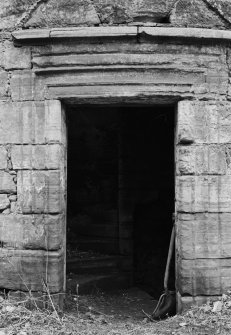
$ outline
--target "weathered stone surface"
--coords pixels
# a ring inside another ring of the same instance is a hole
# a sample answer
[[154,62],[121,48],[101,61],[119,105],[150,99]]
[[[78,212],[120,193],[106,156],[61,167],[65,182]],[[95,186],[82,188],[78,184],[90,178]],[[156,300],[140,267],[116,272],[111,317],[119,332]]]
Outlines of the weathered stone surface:
[[[64,241],[63,239],[65,227],[65,221],[64,216],[60,215],[51,215],[53,216],[45,215],[19,215],[0,215],[0,240],[4,247],[16,249],[49,250],[59,250],[63,245]],[[1,196],[0,198],[0,207],[1,205]]]
[[[131,68],[125,71],[124,70],[116,67],[113,70],[107,69],[107,71],[102,71],[102,68],[95,70],[91,73],[87,72],[87,73],[73,69],[71,73],[55,73],[51,76],[44,76],[44,84],[46,84],[50,87],[51,86],[57,86],[57,80],[60,87],[65,86],[68,84],[82,85],[85,84],[91,85],[96,84],[128,84],[136,83],[141,85],[144,84],[167,84],[194,85],[201,84],[205,81],[205,76],[203,72],[199,71],[192,71],[191,73],[183,69],[177,69],[177,71],[168,68],[164,69],[160,68],[153,69],[148,69],[148,71],[144,71],[143,68],[131,69]],[[132,57],[127,56],[127,60]],[[123,56],[121,60],[123,62]],[[126,63],[122,64],[125,65]]]
[[103,0],[96,0],[94,2],[101,21],[102,23],[113,24],[117,24],[126,23],[134,21],[151,22],[161,22],[164,18],[168,16],[170,10],[176,1],[177,0],[168,0],[170,1],[162,0],[150,0],[126,1],[118,0],[114,1],[110,0],[109,1]]
[[34,75],[31,70],[18,70],[14,71],[13,72],[11,78],[10,84],[11,94],[13,101],[17,101],[32,100],[34,99],[34,79],[35,81]]
[[[207,91],[211,92],[215,95],[222,94],[226,95],[227,94],[229,75],[228,77],[227,67],[226,69],[222,68],[224,69],[217,69],[217,71],[213,69],[214,70],[209,69],[207,72],[206,81],[206,83],[203,88],[203,86],[199,87],[199,91],[196,87],[194,91],[196,93],[200,93],[200,89],[202,88],[202,90],[207,89]],[[219,71],[219,74],[216,72]]]
[[103,99],[110,99],[110,103],[127,102],[143,104],[144,102],[153,103],[153,105],[159,103],[170,103],[169,96],[171,96],[171,102],[175,102],[176,98],[173,97],[186,97],[193,96],[193,94],[190,94],[191,85],[186,85],[178,86],[174,84],[170,85],[159,84],[147,85],[128,84],[118,85],[110,85],[106,84],[102,85],[99,85],[91,86],[87,85],[79,86],[72,86],[68,87],[62,86],[50,86],[47,94],[47,98],[52,99],[58,99],[61,97],[64,99],[70,99],[79,103],[83,98],[82,102],[85,103],[91,99],[93,99],[95,103],[98,99],[99,104]]
[[12,42],[8,41],[5,41],[4,46],[5,47],[4,54],[4,61],[5,69],[9,70],[18,69],[24,69],[31,68],[31,55],[30,48],[28,47],[15,47]]
[[9,198],[9,200],[13,202],[17,201],[17,195],[10,195]]
[[[186,70],[186,63],[187,65],[187,70],[191,69],[192,74],[196,75],[201,72],[204,73],[204,67],[212,68],[216,68],[220,70],[226,70],[226,63],[225,54],[215,55],[198,55],[195,49],[195,54],[191,53],[181,45],[181,54],[176,54],[177,48],[174,47],[165,49],[165,52],[153,50],[151,54],[151,50],[155,48],[150,44],[149,53],[145,50],[147,46],[142,46],[138,49],[131,45],[131,50],[135,53],[129,53],[129,46],[124,45],[124,51],[121,44],[117,50],[108,44],[109,51],[114,49],[114,52],[108,53],[106,49],[104,54],[100,53],[94,45],[89,47],[82,51],[84,54],[76,54],[71,45],[68,49],[68,54],[64,55],[54,54],[45,56],[41,55],[34,55],[32,62],[34,67],[39,68],[70,66],[116,65],[156,65],[159,69],[164,67],[163,72],[169,67],[181,70],[182,72],[183,68],[182,64],[183,62]],[[217,73],[217,77],[221,77],[221,74]],[[198,71],[200,67],[203,71]],[[118,54],[119,48],[121,52]],[[96,52],[93,54],[90,52]]]
[[[33,55],[33,65],[35,69],[36,76],[32,75],[30,71],[13,71],[11,81],[11,87],[12,97],[14,101],[52,99],[66,97],[69,91],[69,96],[74,96],[75,85],[82,86],[75,89],[79,91],[80,96],[84,88],[82,87],[83,83],[90,85],[98,83],[103,83],[126,84],[136,83],[143,85],[147,83],[157,84],[157,87],[151,87],[147,90],[162,92],[160,84],[174,84],[173,88],[167,85],[162,88],[168,94],[181,94],[186,93],[192,95],[196,92],[201,94],[218,93],[227,94],[228,77],[225,51],[221,48],[214,48],[213,53],[207,48],[208,55],[203,48],[200,55],[199,48],[179,47],[173,45],[164,47],[150,44],[141,44],[139,48],[132,44],[131,47],[134,52],[128,52],[129,46],[126,44],[123,51],[122,46],[118,46],[121,50],[120,55],[112,42],[107,53],[105,46],[102,46],[103,50],[95,45],[83,48],[76,53],[76,46],[71,45],[69,49],[65,46],[65,49],[68,54],[64,57],[63,55],[56,54],[58,49],[61,52],[61,46],[53,45],[48,48],[50,55],[42,56]],[[88,66],[101,66],[93,72],[85,72],[79,67]],[[130,70],[124,71],[121,67],[121,65],[130,65]],[[94,88],[86,88],[88,95]],[[138,87],[137,90],[144,91],[147,88]],[[106,71],[102,71],[102,63],[105,68]],[[107,90],[113,90],[113,87],[107,87]],[[113,67],[110,72],[107,66]],[[41,54],[45,48],[41,46]],[[78,54],[82,50],[84,55]],[[105,49],[105,54],[101,54]],[[151,70],[150,65],[154,65]],[[158,47],[158,53],[155,51]],[[40,49],[36,46],[36,50]],[[76,68],[69,68],[72,66]],[[103,92],[103,85],[101,89]]]
[[2,41],[0,39],[0,67],[3,68],[4,66],[4,46]]
[[35,10],[31,18],[26,22],[25,26],[28,27],[58,27],[72,26],[87,25],[96,25],[100,23],[98,16],[94,7],[90,0],[81,0],[77,1],[73,0],[59,0],[58,2],[55,0],[50,0],[46,3],[41,3],[39,7]]
[[231,23],[231,5],[230,0],[203,0],[208,3],[214,11],[215,13],[219,14],[221,18],[223,18],[229,23]]
[[14,176],[13,176],[6,172],[2,171],[0,171],[0,193],[4,193],[8,194],[12,193],[16,193],[16,185],[13,180]]
[[28,171],[23,170],[18,172],[17,192],[18,198],[18,204],[20,209],[22,213],[60,213],[64,211],[65,207],[64,193],[65,187],[65,180],[60,171]]
[[229,26],[225,20],[207,5],[204,1],[198,0],[178,0],[175,4],[170,16],[170,22],[175,25],[181,26],[192,27],[205,27],[222,28],[226,28]]
[[177,230],[177,252],[183,259],[216,258],[231,258],[231,227],[230,223],[231,219],[231,213],[200,213],[190,214],[178,213],[176,222]]
[[208,27],[212,26],[222,28],[227,26],[230,21],[230,0],[193,0],[186,0],[182,1],[172,0],[133,0],[129,1],[121,0],[96,0],[93,2],[89,0],[73,1],[62,0],[58,2],[54,0],[45,1],[41,0],[37,1],[33,0],[8,0],[0,4],[0,29],[5,29],[12,30],[20,26],[31,27],[58,27],[84,25],[113,24],[127,23],[135,21],[142,22],[160,22],[166,19],[173,8],[175,4],[177,4],[172,14],[171,18],[172,22],[178,25],[203,26]]
[[178,282],[179,292],[183,295],[187,294],[192,296],[203,295],[219,295],[224,293],[231,289],[231,258],[225,259],[201,259],[187,260],[181,259],[178,265]]
[[[9,207],[10,207],[10,203],[9,199],[6,194],[0,194],[0,210],[3,210]],[[0,239],[1,241],[1,236]]]
[[13,202],[10,202],[10,213],[17,213],[18,211],[18,207],[16,202],[15,201],[11,201]]
[[20,21],[25,13],[29,10],[30,6],[37,2],[34,0],[8,0],[6,1],[1,1],[0,6],[0,29],[14,29],[15,27]]
[[[153,57],[158,62],[166,62],[171,64],[173,60],[176,64],[177,60],[182,66],[182,62],[186,62],[187,66],[191,66],[196,63],[196,67],[210,67],[214,69],[214,66],[226,65],[226,55],[222,46],[215,44],[211,45],[203,44],[198,45],[194,43],[192,44],[187,43],[187,45],[170,43],[159,43],[154,40],[150,42],[140,36],[142,43],[137,43],[137,40],[123,40],[122,43],[117,40],[107,41],[105,40],[103,44],[95,43],[90,43],[85,40],[78,40],[78,48],[76,48],[76,42],[74,39],[58,41],[44,45],[32,46],[33,57],[43,56],[52,57],[60,55],[61,56],[65,53],[67,57],[70,55],[91,55],[95,55],[96,58],[100,56],[119,53],[123,55],[126,54],[131,57],[141,54],[146,57]],[[99,28],[104,28],[105,34],[109,32],[113,28],[113,31],[118,31],[120,27],[108,27],[104,26]],[[137,29],[133,27],[128,27],[124,30],[124,25],[122,31],[125,31],[129,28],[129,34],[135,30],[137,36]],[[181,29],[182,34],[186,34],[190,35],[189,32],[194,33],[189,29]],[[166,28],[161,28],[161,33],[165,32],[166,35],[170,34],[171,28],[166,31]],[[209,38],[214,37],[214,32],[209,30],[205,34],[212,34],[207,37]],[[79,27],[78,31],[84,32],[89,30],[89,27],[83,29]],[[28,30],[16,32],[21,36],[22,32],[28,34]],[[90,31],[92,35],[96,28],[91,28]],[[160,28],[156,27],[154,31],[159,31]],[[220,33],[229,33],[225,31],[220,31]],[[31,29],[35,34],[37,30]],[[145,29],[147,28],[140,28],[140,30]]]
[[217,103],[217,104],[205,102],[197,102],[183,101],[179,103],[178,107],[178,143],[182,143],[186,144],[193,143],[231,143],[231,134],[230,129],[231,115],[230,111],[231,105],[230,103]]
[[58,252],[54,251],[49,251],[15,250],[10,250],[1,248],[0,253],[0,268],[2,269],[0,272],[0,287],[16,290],[29,291],[27,290],[36,291],[46,291],[43,284],[43,280],[48,285],[50,292],[59,292],[63,290],[64,274],[64,259],[63,250]]
[[219,296],[194,296],[196,297],[188,296],[181,296],[178,291],[177,298],[178,313],[181,313],[188,310],[192,305],[196,306],[200,306],[212,301],[216,301],[221,297]]
[[13,169],[21,169],[19,170],[26,169],[28,170],[33,169],[59,169],[64,156],[64,149],[61,145],[57,144],[51,145],[14,145],[11,150],[11,157]]
[[31,101],[14,103],[10,102],[0,102],[0,144],[6,144],[8,143],[17,144],[25,143],[23,144],[42,144],[60,142],[62,139],[62,134],[61,103],[56,100],[55,101],[35,102],[29,102]]
[[177,174],[185,175],[194,174],[219,174],[217,175],[229,173],[231,161],[230,160],[230,152],[231,148],[227,145],[226,146],[216,145],[212,145],[206,146],[200,145],[198,146],[180,146],[177,148],[176,163],[176,170]]
[[2,72],[0,69],[0,98],[3,98],[7,96],[8,84],[8,74],[7,72],[2,70]]
[[0,146],[0,169],[6,169],[7,167],[7,151],[5,147],[4,146]]
[[231,176],[181,176],[176,178],[176,205],[178,211],[187,212],[230,212],[231,206]]

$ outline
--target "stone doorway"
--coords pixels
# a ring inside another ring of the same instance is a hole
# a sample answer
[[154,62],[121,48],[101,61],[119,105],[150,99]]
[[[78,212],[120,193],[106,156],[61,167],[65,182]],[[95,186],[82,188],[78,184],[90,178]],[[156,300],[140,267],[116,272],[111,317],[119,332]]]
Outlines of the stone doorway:
[[[157,298],[163,289],[163,279],[172,225],[172,215],[175,206],[174,135],[175,119],[174,106],[156,105],[152,106],[132,105],[70,105],[66,107],[68,142],[67,167],[67,287],[74,277],[75,286],[77,280],[80,286],[80,292],[91,292],[96,288],[108,290],[133,286],[138,286]],[[171,273],[171,289],[175,286],[174,264]]]

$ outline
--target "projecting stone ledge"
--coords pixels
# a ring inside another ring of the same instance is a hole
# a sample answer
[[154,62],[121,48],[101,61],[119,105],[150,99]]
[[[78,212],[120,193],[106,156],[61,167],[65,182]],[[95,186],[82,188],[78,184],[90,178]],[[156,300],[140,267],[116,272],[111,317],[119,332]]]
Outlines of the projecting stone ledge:
[[49,29],[34,29],[13,31],[12,35],[15,40],[19,42],[44,39],[73,38],[107,37],[116,37],[137,36],[141,34],[149,35],[155,37],[166,37],[187,39],[192,38],[192,39],[209,40],[222,40],[227,41],[231,40],[231,31],[221,30],[216,29],[190,28],[161,27],[140,27],[140,28],[133,26],[117,26],[109,27],[103,26],[105,27],[92,27]]

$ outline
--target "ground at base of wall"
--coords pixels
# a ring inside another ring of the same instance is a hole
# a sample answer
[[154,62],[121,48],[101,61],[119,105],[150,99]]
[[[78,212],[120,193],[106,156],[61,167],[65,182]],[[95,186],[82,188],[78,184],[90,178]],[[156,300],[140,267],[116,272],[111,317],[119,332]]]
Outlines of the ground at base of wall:
[[85,295],[77,297],[72,295],[66,297],[65,308],[63,313],[56,310],[43,310],[35,309],[31,311],[25,308],[24,304],[0,297],[0,335],[8,335],[12,334],[23,335],[41,334],[46,335],[51,334],[62,335],[66,334],[71,335],[146,335],[184,335],[191,334],[196,335],[217,334],[228,335],[231,331],[231,308],[231,297],[228,295],[224,295],[221,300],[198,307],[194,307],[184,314],[175,316],[162,321],[155,322],[151,322],[144,316],[136,311],[148,297],[139,291],[140,304],[137,302],[137,309],[131,314],[131,309],[121,317],[121,309],[110,313],[105,310],[106,302],[108,303],[111,309],[120,303],[124,304],[123,308],[126,310],[125,305],[131,299],[137,298],[138,291],[133,290],[120,297],[105,296],[100,292],[90,296]]

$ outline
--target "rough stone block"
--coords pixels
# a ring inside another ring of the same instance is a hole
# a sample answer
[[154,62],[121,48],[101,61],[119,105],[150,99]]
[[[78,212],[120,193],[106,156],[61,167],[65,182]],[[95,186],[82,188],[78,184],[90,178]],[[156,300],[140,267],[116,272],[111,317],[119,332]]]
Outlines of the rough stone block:
[[178,211],[185,212],[230,212],[231,204],[231,176],[178,176],[176,179],[176,207]]
[[147,22],[160,22],[164,18],[168,16],[169,12],[173,5],[176,0],[146,0],[140,1],[132,0],[128,1],[118,0],[97,0],[93,2],[96,6],[100,19],[102,23],[113,24],[117,24],[126,23],[134,21]]
[[70,26],[91,25],[95,25],[100,23],[98,16],[92,2],[89,0],[82,0],[78,1],[72,0],[59,0],[59,3],[55,0],[49,0],[49,1],[40,5],[34,12],[32,17],[26,22],[25,26],[28,27],[63,27]]
[[229,258],[227,259],[204,259],[188,260],[180,259],[178,265],[178,283],[179,291],[181,295],[189,295],[193,296],[204,295],[220,295],[226,292],[231,289],[231,259]]
[[170,16],[170,22],[175,25],[179,26],[190,27],[224,28],[228,27],[228,25],[217,12],[217,10],[214,10],[203,1],[199,0],[177,0]]
[[5,47],[4,54],[5,58],[4,61],[4,65],[6,70],[25,69],[30,69],[31,67],[31,52],[29,47],[15,47],[13,43],[9,41],[5,41],[4,46]]
[[221,18],[223,17],[226,21],[231,23],[230,16],[231,18],[231,5],[230,0],[207,0],[207,4],[208,2],[215,12],[219,13],[219,14]]
[[11,94],[13,101],[18,101],[33,100],[34,96],[34,79],[35,81],[34,75],[31,70],[17,70],[12,72],[10,83]]
[[5,71],[0,71],[0,98],[6,97],[7,96],[8,84],[8,73]]
[[5,193],[7,194],[16,193],[16,185],[13,179],[14,179],[14,176],[9,174],[9,173],[2,171],[0,171],[0,193]]
[[[16,215],[0,215],[0,240],[3,246],[7,248],[16,249],[48,250],[58,250],[63,247],[65,231],[65,219],[64,215],[24,215],[18,214]],[[1,203],[1,197],[0,199],[0,205]]]
[[18,207],[16,202],[15,201],[11,201],[13,202],[10,202],[10,213],[17,213],[18,211]]
[[[32,62],[34,68],[42,69],[51,67],[80,66],[121,65],[147,65],[145,66],[155,65],[162,68],[162,73],[169,69],[169,73],[174,68],[182,72],[182,63],[184,63],[184,67],[187,71],[191,70],[191,75],[195,77],[206,72],[206,78],[207,82],[217,79],[215,83],[219,80],[226,79],[226,86],[228,79],[228,75],[226,71],[227,67],[224,50],[219,53],[213,48],[215,54],[211,55],[209,49],[207,56],[201,50],[201,54],[196,50],[188,50],[183,44],[180,49],[173,45],[172,48],[166,46],[165,50],[161,45],[142,42],[139,48],[135,47],[133,43],[124,42],[120,44],[112,41],[113,46],[105,43],[102,47],[103,50],[99,50],[99,46],[90,44],[78,45],[78,53],[77,55],[73,44],[67,45],[63,45],[64,51],[60,44],[56,45],[51,45],[49,49],[43,49],[43,47],[35,47]],[[205,68],[212,69],[209,73],[209,78],[207,71],[205,72]],[[202,84],[206,83],[204,75],[203,78]],[[223,72],[215,72],[216,69],[221,71]],[[178,72],[174,74],[178,77]],[[50,51],[48,55],[46,50]]]
[[[38,61],[38,57],[42,57],[38,64],[41,67],[44,63],[44,59],[57,56],[61,57],[65,54],[71,56],[76,55],[81,56],[80,59],[85,55],[98,57],[101,56],[121,54],[130,58],[143,56],[146,59],[154,60],[156,65],[180,65],[184,62],[185,66],[194,68],[193,63],[198,68],[204,69],[207,68],[213,69],[218,67],[223,69],[227,67],[227,56],[223,47],[217,44],[210,45],[204,44],[198,45],[194,43],[193,44],[159,43],[155,40],[149,41],[144,37],[140,36],[142,43],[138,44],[132,38],[132,42],[125,39],[121,42],[115,39],[111,42],[105,40],[103,44],[93,43],[87,42],[86,39],[78,42],[78,55],[76,52],[76,40],[60,41],[56,41],[56,43],[33,46],[32,47],[33,60]],[[135,27],[129,27],[129,35],[131,35]],[[92,35],[94,32],[94,27],[89,31]],[[149,29],[140,27],[141,31]],[[114,32],[119,32],[118,27],[115,27],[116,31]],[[136,39],[136,34],[134,31],[133,35]],[[126,31],[123,26],[123,31]]]
[[231,163],[227,162],[227,154],[228,156],[230,151],[228,146],[215,145],[211,145],[207,146],[200,145],[198,146],[178,146],[177,150],[176,161],[176,168],[177,174],[184,175],[197,174],[195,175],[204,174],[215,174],[219,175],[222,174],[226,174],[229,169],[229,166]]
[[4,146],[0,146],[0,169],[6,169],[7,167],[7,151],[5,147]]
[[1,248],[0,253],[0,287],[7,289],[26,291],[30,290],[33,291],[47,291],[44,287],[43,282],[47,283],[49,290],[53,293],[63,291],[64,275],[64,259],[63,250],[58,252],[54,251],[44,251],[40,250],[36,251],[28,250],[12,250]]
[[185,101],[181,101],[178,105],[178,124],[177,137],[178,143],[186,144],[197,143],[205,143],[209,144],[216,143],[231,143],[231,134],[230,129],[231,115],[230,111],[231,105],[230,103],[211,103],[205,102]]
[[60,165],[64,158],[64,149],[61,145],[57,144],[53,144],[51,145],[14,145],[11,150],[11,158],[13,169],[18,169],[22,170],[24,169],[28,170],[33,169],[49,169],[47,170],[55,169],[59,169]]
[[20,1],[22,0],[8,0],[6,1],[1,1],[0,6],[0,28],[1,30],[8,29],[12,30],[17,24],[23,16],[25,12],[29,9],[30,6],[34,4],[34,1],[32,0]]
[[178,213],[176,222],[177,232],[177,252],[183,259],[216,258],[231,258],[231,213],[196,213],[194,214]]
[[[190,72],[183,69],[178,69],[178,70],[167,68],[163,69],[159,68],[149,68],[147,64],[147,72],[142,69],[133,69],[125,70],[120,68],[104,71],[98,69],[92,72],[86,72],[72,71],[72,73],[67,73],[57,72],[50,76],[44,76],[44,85],[48,86],[46,94],[48,94],[50,87],[57,87],[57,82],[59,83],[58,87],[62,89],[70,89],[68,85],[74,86],[84,85],[101,85],[105,84],[106,86],[114,84],[117,85],[121,84],[123,86],[131,84],[148,85],[152,84],[167,85],[187,85],[191,88],[194,84],[196,85],[200,83],[203,84],[205,80],[205,74],[201,71],[194,71]],[[119,55],[118,60],[120,57],[121,63],[126,64],[125,57],[129,63],[130,56],[123,57]],[[85,56],[85,61],[87,61],[88,56]],[[107,61],[112,57],[113,56],[109,56]],[[68,61],[68,57],[66,57],[66,61]],[[101,62],[103,57],[101,56]]]
[[206,83],[208,86],[208,88],[209,92],[217,94],[222,94],[226,95],[227,93],[229,78],[229,77],[227,69],[228,68],[222,69],[217,68],[216,70],[212,69],[211,71],[211,69],[207,71],[206,79]]
[[0,144],[5,144],[9,143],[16,144],[42,144],[60,142],[62,139],[62,123],[61,106],[60,102],[56,100],[57,101],[33,102],[28,101],[26,102],[0,102]]
[[18,182],[17,186],[18,202],[19,207],[22,213],[59,213],[64,211],[65,207],[64,194],[65,186],[65,182],[64,177],[60,171],[28,171],[23,170],[18,172]]
[[11,195],[10,194],[9,199],[11,202],[16,202],[17,200],[17,195]]
[[6,194],[0,194],[0,210],[3,210],[9,207],[10,207],[10,203],[9,199]]

